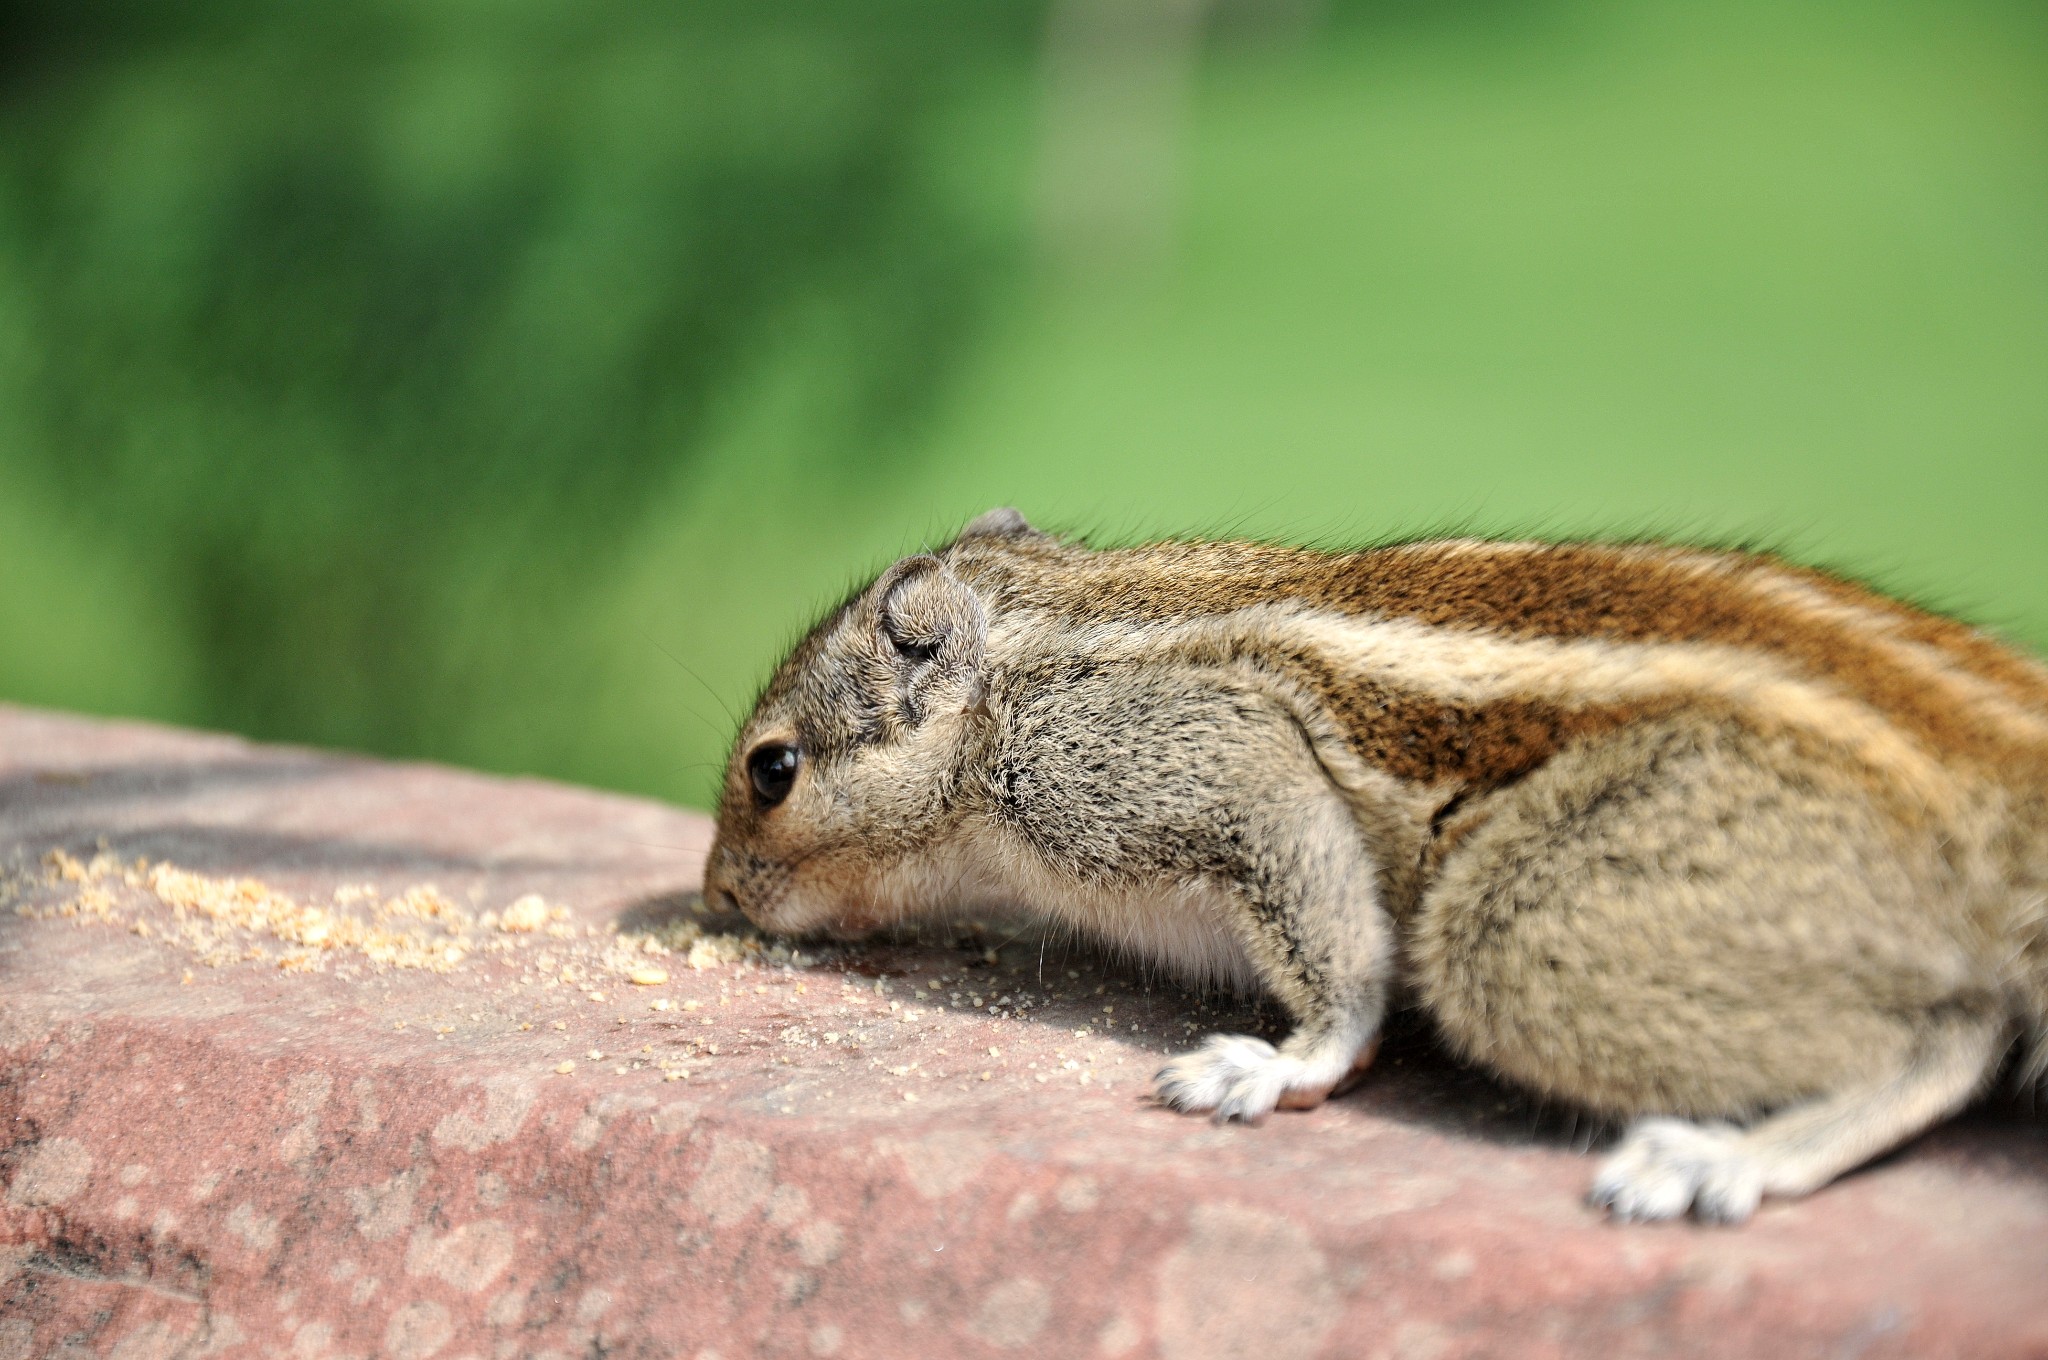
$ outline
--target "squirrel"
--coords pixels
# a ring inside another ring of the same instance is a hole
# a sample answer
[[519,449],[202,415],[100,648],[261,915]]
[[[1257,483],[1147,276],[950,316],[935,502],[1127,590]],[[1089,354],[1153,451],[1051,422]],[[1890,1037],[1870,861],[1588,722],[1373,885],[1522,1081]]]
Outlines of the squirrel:
[[1284,1043],[1216,1034],[1157,1073],[1159,1102],[1226,1121],[1315,1106],[1366,1070],[1390,1004],[1420,1006],[1454,1054],[1529,1090],[1626,1127],[1593,1179],[1588,1200],[1617,1219],[1745,1220],[1764,1197],[1804,1195],[1958,1111],[1989,1085],[2017,1046],[2021,1080],[2038,1080],[2048,1058],[2048,668],[1985,633],[1770,555],[1664,546],[1433,539],[1340,555],[1242,542],[1174,541],[1101,551],[1039,531],[1007,508],[980,516],[944,548],[900,560],[817,623],[774,674],[738,735],[724,779],[704,891],[770,932],[851,939],[914,916],[977,904],[1017,905],[1188,976],[1263,990],[1294,1022]]

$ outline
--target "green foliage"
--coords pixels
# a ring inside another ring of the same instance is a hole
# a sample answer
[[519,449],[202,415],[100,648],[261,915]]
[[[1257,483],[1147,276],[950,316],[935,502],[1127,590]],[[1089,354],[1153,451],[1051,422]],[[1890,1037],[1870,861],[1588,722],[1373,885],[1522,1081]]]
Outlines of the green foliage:
[[814,450],[822,465],[854,466],[925,411],[970,327],[1003,243],[975,235],[921,173],[919,141],[957,74],[1016,44],[1018,14],[948,21],[941,6],[916,6],[917,23],[741,5],[484,5],[436,2],[321,6],[49,7],[17,14],[1,167],[16,399],[11,458],[147,564],[193,636],[200,720],[255,732],[395,750],[425,750],[466,699],[468,663],[501,661],[487,642],[468,658],[451,652],[480,593],[549,602],[589,584],[663,487],[693,472],[715,396],[761,363],[793,309],[828,306],[865,339],[845,360],[833,436]]
[[704,802],[737,711],[792,636],[861,574],[997,503],[1104,537],[1231,531],[1333,544],[1431,528],[1762,539],[2048,644],[2048,24],[2012,0],[1725,0],[1277,0],[823,4],[346,0],[324,6],[32,2],[0,19],[0,696],[589,780]]

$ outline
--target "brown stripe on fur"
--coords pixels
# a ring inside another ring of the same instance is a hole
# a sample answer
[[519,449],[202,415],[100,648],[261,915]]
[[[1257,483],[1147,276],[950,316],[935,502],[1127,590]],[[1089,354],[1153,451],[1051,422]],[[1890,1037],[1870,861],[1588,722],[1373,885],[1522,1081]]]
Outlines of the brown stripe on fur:
[[[1753,574],[1790,571],[1774,559],[1755,555],[1684,553],[1670,549],[1567,545],[1536,551],[1444,551],[1430,544],[1352,558],[1344,577],[1334,582],[1346,608],[1412,617],[1449,626],[1484,627],[1520,637],[1589,637],[1631,641],[1701,642],[1772,652],[1868,704],[1938,751],[1998,765],[2018,759],[2048,767],[2048,746],[2019,736],[1955,689],[1901,664],[1879,633],[1808,615],[1744,586]],[[2025,661],[1980,634],[1810,569],[1797,574],[1802,583],[1825,582],[1827,597],[1912,623],[1912,639],[1934,648],[1965,674],[1997,683],[2025,707],[2048,719],[2048,696],[2013,692],[2011,682],[2026,675]],[[2000,665],[1986,666],[1984,657],[2002,654]],[[1721,570],[1699,570],[1703,558]]]
[[2015,701],[2048,713],[2048,667],[2011,645],[1970,626],[1883,595],[1829,573],[1784,563],[1774,563],[1777,570],[1846,605],[1873,610],[1883,616],[1899,637],[1939,651],[1965,669],[2004,688]]
[[1357,756],[1401,780],[1481,791],[1501,787],[1535,769],[1570,742],[1608,732],[1649,715],[1650,705],[1609,704],[1566,707],[1537,700],[1513,700],[1480,704],[1451,703],[1431,695],[1340,675],[1317,656],[1293,652],[1260,658],[1261,662],[1307,688],[1344,732]]
[[[961,565],[999,608],[1016,608],[1076,620],[1160,621],[1223,614],[1255,604],[1291,599],[1357,616],[1386,615],[1448,628],[1484,630],[1514,638],[1603,639],[1626,642],[1694,642],[1767,651],[1871,706],[1934,750],[2005,772],[2017,764],[2048,778],[2048,744],[2017,732],[1952,685],[1906,664],[1876,631],[1816,618],[1747,587],[1757,573],[1779,573],[1849,606],[1877,611],[1905,639],[1931,649],[1962,673],[1998,686],[2017,705],[2048,722],[2048,671],[1986,635],[1811,569],[1791,567],[1767,556],[1643,545],[1496,543],[1452,539],[1337,556],[1249,543],[1165,543],[1097,553],[1073,546],[1000,561],[978,555]],[[1520,738],[1483,743],[1496,762]],[[1504,731],[1525,731],[1528,721],[1503,719]],[[1435,769],[1453,761],[1440,753],[1423,762]]]

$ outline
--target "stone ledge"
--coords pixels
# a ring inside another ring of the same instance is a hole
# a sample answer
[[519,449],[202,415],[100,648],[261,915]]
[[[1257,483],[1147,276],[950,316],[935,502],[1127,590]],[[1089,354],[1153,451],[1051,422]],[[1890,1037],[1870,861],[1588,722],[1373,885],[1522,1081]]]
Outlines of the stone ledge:
[[[0,921],[0,1357],[304,1356],[483,1357],[826,1355],[1243,1356],[2043,1356],[2048,1340],[2048,1128],[2007,1104],[1981,1110],[1805,1202],[1768,1205],[1743,1229],[1607,1225],[1580,1205],[1590,1166],[1570,1125],[1450,1065],[1417,1033],[1397,1034],[1370,1082],[1327,1108],[1242,1129],[1189,1121],[1143,1103],[1144,1076],[1196,1026],[1255,1026],[1259,1018],[1020,940],[971,934],[782,960],[733,948],[726,923],[693,916],[688,894],[710,829],[702,817],[612,795],[0,707],[0,858],[13,858],[16,905]],[[450,914],[394,920],[457,942],[447,971],[394,967],[237,928],[197,945],[135,860],[174,865],[213,885],[260,878],[238,902],[333,905],[302,937],[431,883]],[[551,935],[484,924],[529,894],[566,909]],[[678,946],[642,959],[666,981],[629,983],[617,931]],[[73,879],[46,871],[51,850],[72,856]]]

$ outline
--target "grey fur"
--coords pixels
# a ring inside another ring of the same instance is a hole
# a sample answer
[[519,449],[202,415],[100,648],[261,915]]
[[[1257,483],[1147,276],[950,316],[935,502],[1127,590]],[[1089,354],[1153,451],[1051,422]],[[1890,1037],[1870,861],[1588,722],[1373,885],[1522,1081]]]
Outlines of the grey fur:
[[[1744,653],[1677,639],[1671,692],[1643,694],[1592,616],[1582,650],[1483,625],[1414,625],[1356,604],[1342,575],[1319,587],[1318,559],[1243,545],[1176,545],[1118,559],[1040,535],[1013,511],[991,511],[943,551],[902,561],[815,630],[777,674],[737,741],[706,884],[770,930],[855,936],[893,920],[990,900],[1024,906],[1185,971],[1258,986],[1286,1006],[1297,1028],[1282,1046],[1222,1035],[1160,1072],[1162,1102],[1228,1119],[1318,1102],[1370,1062],[1388,1000],[1398,988],[1427,1010],[1460,1054],[1554,1099],[1638,1124],[1596,1178],[1593,1199],[1620,1217],[1746,1218],[1763,1194],[1800,1195],[1956,1110],[1989,1082],[2015,1035],[2048,1029],[2048,860],[2029,662],[1972,671],[1967,637],[1932,675],[1986,709],[1955,751],[1869,708],[1836,676],[1797,670],[1788,648]],[[1445,705],[1443,722],[1496,733],[1489,703],[1521,715],[1537,702],[1460,648],[1526,668],[1528,695],[1557,707],[1558,750],[1530,763],[1512,733],[1499,739],[1499,776],[1421,777],[1331,702],[1334,673]],[[786,803],[764,808],[746,787],[744,754],[768,740],[800,747],[803,769]],[[1725,572],[1731,601],[1755,579],[1788,596],[1807,584],[1750,561],[1642,553],[1643,571]],[[1433,559],[1448,600],[1471,554],[1542,551],[1445,544]],[[1937,663],[1879,637],[1870,647],[1906,668]]]

